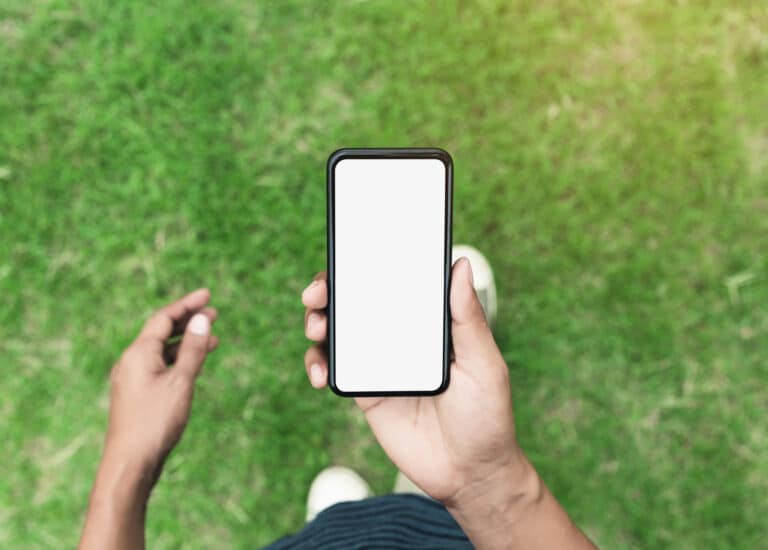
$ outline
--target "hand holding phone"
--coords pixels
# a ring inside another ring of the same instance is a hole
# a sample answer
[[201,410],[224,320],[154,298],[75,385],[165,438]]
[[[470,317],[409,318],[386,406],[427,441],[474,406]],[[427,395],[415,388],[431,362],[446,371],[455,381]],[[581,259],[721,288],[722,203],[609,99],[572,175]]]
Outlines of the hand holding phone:
[[[472,285],[472,269],[466,257],[451,267],[451,206],[453,175],[451,156],[438,149],[344,149],[331,156],[328,163],[328,272],[319,274],[301,296],[307,308],[305,330],[309,338],[321,343],[309,349],[304,360],[314,387],[330,385],[334,392],[355,397],[385,451],[406,475],[435,499],[450,500],[458,491],[498,475],[518,475],[525,463],[515,441],[508,371],[492,335]],[[451,342],[456,360],[450,366]]]
[[471,486],[493,494],[487,480],[526,476],[527,463],[515,440],[508,369],[496,345],[473,287],[471,267],[466,257],[451,265],[450,252],[452,180],[452,163],[446,152],[434,149],[398,150],[342,150],[331,156],[328,166],[328,272],[318,274],[301,296],[306,308],[305,329],[307,336],[318,343],[308,350],[304,359],[311,382],[317,389],[330,384],[337,393],[354,396],[381,444],[395,464],[430,496],[448,503],[458,495],[469,496]]
[[[444,393],[430,396],[386,397],[359,397],[354,400],[363,411],[377,439],[394,464],[409,478],[429,495],[449,506],[459,506],[481,494],[488,500],[524,486],[533,471],[516,442],[508,370],[489,328],[472,285],[471,267],[465,257],[453,265],[450,291],[451,331],[455,359],[451,365],[451,383]],[[312,385],[317,388],[327,387],[328,361],[324,344],[328,335],[325,309],[328,303],[327,280],[325,272],[318,275],[302,294],[302,301],[307,308],[305,319],[314,321],[305,325],[306,336],[316,342],[305,354],[305,366]],[[403,354],[395,341],[388,340],[384,332],[380,344],[367,350],[370,355],[381,354],[389,363],[398,362]],[[380,305],[377,289],[371,288],[364,301],[373,316]],[[384,274],[404,268],[393,261]]]
[[[329,273],[320,273],[301,295],[306,308],[305,333],[316,342],[305,354],[305,366],[313,387],[324,388],[330,381],[335,393],[354,396],[380,444],[396,466],[421,489],[444,504],[477,547],[507,547],[511,540],[525,548],[594,548],[590,541],[576,528],[548,490],[516,442],[508,368],[494,340],[474,289],[470,262],[464,257],[450,267],[450,211],[452,179],[451,157],[437,155],[444,168],[429,162],[408,163],[400,151],[370,151],[338,170],[348,159],[338,153],[330,158],[328,175]],[[439,252],[443,252],[444,268],[441,274]]]

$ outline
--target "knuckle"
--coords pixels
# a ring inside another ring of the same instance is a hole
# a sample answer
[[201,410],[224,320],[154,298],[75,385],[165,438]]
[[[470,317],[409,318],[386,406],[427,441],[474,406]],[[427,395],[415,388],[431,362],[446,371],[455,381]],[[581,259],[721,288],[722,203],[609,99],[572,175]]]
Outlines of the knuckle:
[[141,361],[143,358],[143,352],[142,348],[141,343],[137,342],[128,347],[122,354],[118,364],[132,364]]
[[160,316],[160,312],[159,311],[155,311],[147,318],[144,324],[144,328],[149,327],[155,324],[159,321]]
[[172,380],[173,385],[177,388],[183,392],[190,390],[193,386],[193,381],[190,376],[180,371],[175,371]]
[[189,344],[190,349],[198,355],[206,353],[208,348],[208,338],[203,338],[197,337],[199,338],[192,338]]
[[164,327],[168,324],[172,323],[169,317],[164,308],[161,308],[150,315],[145,324],[145,328],[148,327],[153,327],[158,330]]
[[132,363],[134,354],[130,347],[129,349],[124,350],[112,370],[112,374],[116,374],[121,370],[123,365]]
[[165,320],[167,317],[167,309],[164,307],[156,310],[151,314],[149,319],[155,321],[161,320]]

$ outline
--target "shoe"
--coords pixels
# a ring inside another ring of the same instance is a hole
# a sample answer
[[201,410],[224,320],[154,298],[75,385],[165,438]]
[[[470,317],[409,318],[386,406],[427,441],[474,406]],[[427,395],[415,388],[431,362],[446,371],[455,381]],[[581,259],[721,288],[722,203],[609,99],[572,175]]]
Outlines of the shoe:
[[477,295],[485,313],[486,319],[490,327],[493,328],[496,318],[497,312],[497,298],[493,272],[488,261],[483,254],[473,247],[466,245],[454,245],[452,248],[452,262],[454,262],[464,255],[468,259],[472,268],[474,285]]
[[366,481],[354,471],[345,467],[333,466],[324,469],[317,475],[311,484],[307,500],[307,522],[311,521],[322,511],[340,502],[361,500],[370,497],[372,493],[370,488]]
[[392,492],[398,494],[414,494],[427,497],[428,495],[404,474],[400,471],[398,471],[394,486]]

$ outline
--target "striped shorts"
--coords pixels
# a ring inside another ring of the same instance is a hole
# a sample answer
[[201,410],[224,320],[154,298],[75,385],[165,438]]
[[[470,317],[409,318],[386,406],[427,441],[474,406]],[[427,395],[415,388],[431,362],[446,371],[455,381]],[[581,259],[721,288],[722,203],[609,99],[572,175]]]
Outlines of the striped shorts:
[[268,550],[309,549],[435,549],[448,550],[473,548],[467,537],[449,513],[440,503],[422,496],[410,494],[393,494],[357,501],[339,503],[323,511],[299,532],[281,539],[268,546]]

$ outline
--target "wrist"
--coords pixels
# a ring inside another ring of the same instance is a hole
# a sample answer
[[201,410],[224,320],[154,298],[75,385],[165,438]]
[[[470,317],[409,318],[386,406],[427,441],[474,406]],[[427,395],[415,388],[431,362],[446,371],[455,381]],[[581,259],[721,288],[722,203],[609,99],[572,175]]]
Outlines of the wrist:
[[490,526],[494,529],[507,529],[515,523],[541,500],[544,496],[546,489],[536,470],[521,451],[517,451],[515,459],[495,469],[488,475],[469,483],[444,503],[449,511],[463,527],[467,525],[476,526]]
[[107,446],[98,468],[96,479],[90,495],[87,518],[79,549],[122,548],[145,548],[143,530],[149,496],[152,488],[152,477],[146,464],[132,460],[128,454],[115,453],[113,447]]
[[100,462],[94,487],[92,497],[115,506],[147,500],[155,481],[157,467],[151,461],[138,459],[130,454],[119,452],[115,449],[107,447]]

